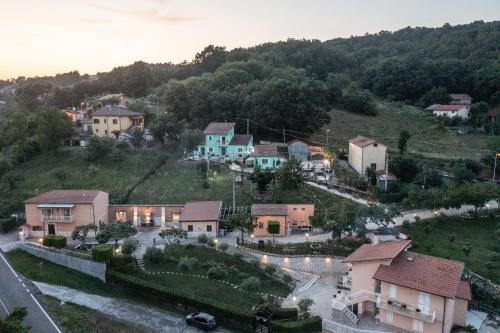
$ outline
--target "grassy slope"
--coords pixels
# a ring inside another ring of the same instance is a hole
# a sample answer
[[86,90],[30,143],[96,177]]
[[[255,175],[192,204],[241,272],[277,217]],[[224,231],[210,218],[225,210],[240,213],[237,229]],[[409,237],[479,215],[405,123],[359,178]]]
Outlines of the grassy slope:
[[[432,157],[451,158],[467,156],[473,158],[479,157],[475,152],[461,150],[453,148],[483,148],[487,136],[481,135],[473,135],[475,140],[469,140],[469,136],[459,136],[448,130],[438,129],[437,120],[420,109],[411,106],[377,100],[379,112],[375,117],[366,116],[336,109],[330,113],[332,120],[330,124],[320,132],[325,136],[326,128],[330,129],[330,140],[347,148],[347,140],[359,134],[377,139],[391,148],[396,150],[400,131],[404,129],[409,130],[412,136],[408,144],[409,152],[423,153],[427,156]],[[316,140],[324,142],[327,138],[317,136]]]
[[[425,232],[425,223],[414,223],[407,227],[402,227],[404,233],[409,234],[418,245],[414,250],[417,252],[428,254],[444,258],[449,258],[465,262],[467,268],[500,284],[500,269],[494,270],[488,269],[485,265],[495,253],[493,246],[498,243],[499,238],[495,232],[498,221],[492,221],[489,219],[481,219],[477,221],[456,217],[445,218],[429,220],[430,228],[429,234]],[[468,242],[472,248],[470,255],[466,256],[462,250],[462,246]],[[456,239],[452,242],[449,241],[448,236],[452,231],[456,234]]]

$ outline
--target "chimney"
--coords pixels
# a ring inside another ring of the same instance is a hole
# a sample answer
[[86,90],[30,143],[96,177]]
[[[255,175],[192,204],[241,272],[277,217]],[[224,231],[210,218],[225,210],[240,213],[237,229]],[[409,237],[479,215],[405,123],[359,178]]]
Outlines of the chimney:
[[413,257],[408,256],[407,259],[408,262],[413,262]]

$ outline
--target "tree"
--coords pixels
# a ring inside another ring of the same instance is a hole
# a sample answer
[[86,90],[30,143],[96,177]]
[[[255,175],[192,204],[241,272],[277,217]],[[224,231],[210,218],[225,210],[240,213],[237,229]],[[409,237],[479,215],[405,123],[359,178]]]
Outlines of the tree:
[[57,110],[58,109],[44,107],[37,115],[38,121],[38,126],[35,132],[35,136],[38,143],[42,150],[53,153],[63,144],[64,140],[69,140],[73,132],[73,124],[65,114]]
[[400,154],[402,154],[406,151],[407,145],[408,140],[410,139],[410,135],[409,131],[405,130],[402,130],[399,135],[398,146],[398,148],[400,152]]
[[461,162],[456,162],[453,166],[451,170],[452,175],[453,174],[455,182],[460,183],[468,182],[472,181],[474,177],[473,173],[470,169],[465,166],[465,163]]
[[180,244],[181,239],[187,239],[188,235],[187,231],[180,229],[172,228],[170,229],[164,229],[160,231],[159,236],[164,240],[165,240],[168,245],[176,244]]
[[0,332],[5,333],[27,333],[30,331],[31,327],[23,325],[23,319],[27,316],[28,312],[26,307],[17,307],[8,315],[2,320],[0,318]]
[[132,145],[136,148],[140,148],[142,146],[143,138],[142,132],[140,128],[139,127],[135,127],[132,132],[130,141]]
[[62,188],[63,188],[65,182],[68,176],[69,171],[67,167],[63,166],[52,170],[52,175],[59,183],[59,187]]
[[254,220],[251,214],[250,213],[242,212],[243,213],[238,213],[230,216],[229,219],[229,225],[230,225],[234,228],[240,230],[241,234],[241,242],[244,243],[244,235],[253,233],[255,226]]
[[212,72],[222,65],[226,60],[226,48],[219,46],[209,45],[200,52],[196,54],[193,63],[198,65],[201,70],[201,73],[208,72]]
[[377,114],[377,110],[372,94],[367,90],[360,89],[357,84],[351,83],[342,97],[339,103],[347,110],[355,113],[359,113],[367,115],[374,116]]
[[482,102],[475,103],[471,105],[470,111],[471,117],[471,121],[474,125],[476,127],[482,127],[486,122],[487,118],[487,114],[489,111],[489,106],[487,102],[481,101]]
[[274,239],[275,235],[280,233],[280,223],[279,221],[275,221],[271,220],[267,222],[267,232],[272,235],[272,238],[274,244]]
[[114,148],[114,142],[112,138],[106,137],[102,137],[92,136],[89,141],[86,151],[86,160],[95,162],[96,161],[102,161],[107,159],[112,152]]
[[119,221],[115,221],[108,224],[104,224],[100,227],[103,229],[109,234],[111,239],[115,242],[115,246],[118,246],[118,241],[124,238],[127,238],[133,235],[138,231],[133,227],[132,222],[126,221],[125,222]]
[[77,240],[79,241],[81,245],[84,245],[86,241],[88,234],[90,230],[94,230],[94,232],[97,228],[96,226],[92,224],[87,224],[89,225],[79,226],[75,227],[71,235],[71,238],[76,241]]
[[312,299],[308,298],[302,298],[297,304],[299,311],[301,314],[307,317],[309,316],[309,311],[310,307],[314,304],[314,301]]
[[217,290],[218,280],[221,280],[225,278],[227,274],[227,272],[224,266],[225,265],[223,265],[219,263],[215,263],[208,269],[207,274],[208,278],[214,281],[214,288],[216,292]]
[[291,156],[285,161],[277,171],[276,177],[280,185],[283,190],[295,190],[299,189],[303,185],[306,180],[306,176],[305,176],[301,165],[301,161],[297,158],[295,156]]
[[267,187],[267,185],[271,183],[274,179],[274,175],[272,171],[268,169],[267,169],[263,171],[259,168],[255,168],[254,173],[249,175],[249,180],[250,180],[257,185],[257,190],[261,192],[262,192],[266,191]]
[[474,206],[474,217],[477,221],[479,209],[483,208],[488,201],[498,198],[500,193],[496,184],[489,182],[481,183],[480,181],[475,183],[467,183],[453,187],[448,191],[449,205],[452,207],[458,208],[462,205],[466,204]]
[[134,253],[138,246],[139,242],[138,240],[131,238],[127,238],[123,240],[121,246],[121,253],[125,255],[130,255]]

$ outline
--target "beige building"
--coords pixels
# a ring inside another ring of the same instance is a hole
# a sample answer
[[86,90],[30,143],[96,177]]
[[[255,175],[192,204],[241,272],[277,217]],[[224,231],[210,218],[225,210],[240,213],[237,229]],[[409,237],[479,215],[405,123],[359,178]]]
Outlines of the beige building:
[[349,153],[348,160],[349,164],[358,174],[363,175],[366,173],[367,168],[373,168],[375,171],[380,170],[384,170],[386,166],[386,157],[387,147],[370,138],[359,136],[349,140]]
[[219,223],[222,206],[222,201],[201,201],[199,202],[187,202],[182,209],[179,221],[180,223],[180,228],[188,232],[188,237],[196,237],[201,234],[205,234],[211,237],[218,237]]
[[375,316],[380,322],[405,330],[413,332],[438,333],[449,333],[454,325],[465,326],[466,320],[468,303],[471,299],[471,292],[469,282],[461,281],[461,277],[464,267],[464,263],[406,251],[411,242],[411,240],[402,241],[386,242],[373,245],[367,244],[362,246],[343,261],[350,266],[350,272],[344,279],[344,286],[350,287],[351,292],[343,297],[340,301],[356,315],[366,314]]
[[93,123],[92,126],[92,131],[94,135],[102,137],[109,136],[107,137],[117,138],[121,133],[126,132],[134,127],[139,128],[142,132],[144,129],[144,114],[136,112],[134,112],[122,107],[109,105],[98,109],[92,116]]
[[110,205],[108,209],[108,214],[110,221],[132,221],[134,226],[148,226],[169,227],[175,227],[179,226],[180,215],[184,205]]
[[24,237],[41,237],[48,234],[55,234],[59,235],[70,236],[75,227],[91,224],[98,226],[101,223],[108,223],[108,193],[96,190],[53,190],[39,195],[25,201],[26,221],[26,226],[24,232]]
[[251,208],[251,213],[255,222],[254,236],[259,237],[273,236],[267,232],[268,221],[276,221],[280,223],[280,232],[274,236],[284,236],[301,227],[306,227],[310,226],[310,219],[314,214],[314,204],[253,204]]

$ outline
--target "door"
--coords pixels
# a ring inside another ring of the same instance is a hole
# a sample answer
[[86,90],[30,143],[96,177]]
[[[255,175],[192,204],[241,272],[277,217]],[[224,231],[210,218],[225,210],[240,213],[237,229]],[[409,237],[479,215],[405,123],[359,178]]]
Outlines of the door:
[[226,154],[227,148],[225,147],[221,147],[221,154],[222,156],[226,156]]
[[425,314],[429,314],[430,312],[430,294],[423,292],[419,292],[418,299],[418,307],[424,315]]
[[56,234],[55,225],[56,224],[48,224],[48,234],[50,235],[54,235]]

